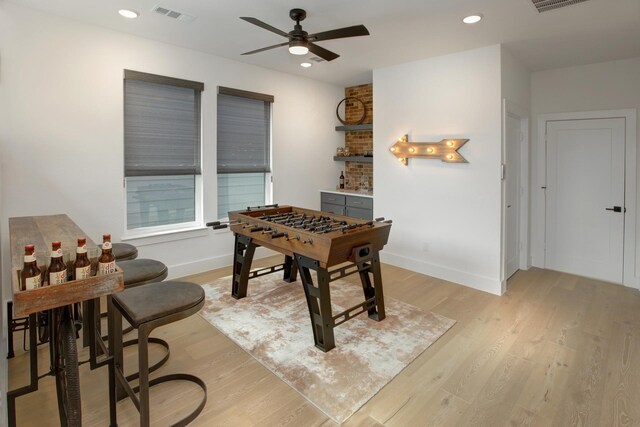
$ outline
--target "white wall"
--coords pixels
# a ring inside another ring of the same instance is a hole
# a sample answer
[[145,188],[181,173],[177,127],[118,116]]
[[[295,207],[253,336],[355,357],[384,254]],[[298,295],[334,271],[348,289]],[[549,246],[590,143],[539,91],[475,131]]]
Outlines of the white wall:
[[[48,15],[3,2],[0,11],[0,39],[2,100],[8,111],[5,125],[0,129],[3,195],[2,199],[3,279],[8,277],[8,217],[16,216],[67,213],[95,240],[104,232],[111,232],[116,239],[124,233],[123,154],[123,68],[204,82],[206,87],[202,99],[203,124],[204,218],[210,221],[216,217],[216,90],[218,85],[275,95],[273,114],[273,163],[274,201],[319,209],[319,189],[334,187],[340,169],[331,159],[343,136],[334,130],[334,109],[344,93],[341,87],[269,70]],[[229,264],[232,247],[231,233],[204,231],[182,235],[186,239],[157,244],[154,238],[140,243],[140,256],[158,258],[168,265],[172,276],[187,274]]]
[[[538,144],[537,120],[539,115],[549,113],[613,110],[632,108],[640,112],[640,58],[630,59],[536,72],[532,74],[532,95],[531,108],[532,130],[532,221],[531,225],[532,251],[532,264],[536,266],[544,266],[544,194],[537,182],[541,179],[540,162],[540,148]],[[626,221],[637,221],[637,218],[627,215]],[[636,236],[636,244],[640,243],[640,236]],[[636,133],[639,145],[640,143],[640,133]],[[640,254],[640,249],[636,247],[636,254]],[[636,200],[640,200],[640,195],[636,195]],[[640,181],[636,188],[640,190]],[[640,157],[636,162],[640,165]],[[636,266],[640,265],[636,258]]]
[[[373,77],[376,118],[374,125],[374,149],[375,215],[393,219],[390,240],[383,253],[383,261],[426,274],[497,294],[501,294],[500,261],[501,221],[501,190],[500,173],[501,151],[501,77],[500,46],[495,46],[374,70]],[[388,151],[398,137],[405,133],[409,134],[410,141],[422,142],[437,141],[446,138],[470,138],[469,142],[459,151],[469,164],[449,164],[430,159],[409,159],[409,166],[404,166]]]
[[502,97],[524,110],[529,110],[531,99],[531,72],[503,46],[501,48],[501,87]]
[[[519,234],[521,247],[520,260],[520,269],[526,269],[530,266],[529,257],[529,198],[528,183],[530,179],[529,170],[529,116],[531,97],[531,72],[502,45],[501,50],[501,93],[503,101],[502,119],[503,123],[502,132],[503,144],[502,161],[507,167],[507,176],[519,176],[521,192],[519,217],[520,221]],[[520,162],[516,165],[507,165],[506,155],[505,151],[507,142],[515,143],[506,139],[506,124],[507,114],[512,114],[520,118],[520,123],[523,139],[520,143]],[[502,242],[502,262],[501,274],[503,291],[506,291],[505,257],[506,245],[506,181],[503,181],[502,190],[502,231],[503,235]]]

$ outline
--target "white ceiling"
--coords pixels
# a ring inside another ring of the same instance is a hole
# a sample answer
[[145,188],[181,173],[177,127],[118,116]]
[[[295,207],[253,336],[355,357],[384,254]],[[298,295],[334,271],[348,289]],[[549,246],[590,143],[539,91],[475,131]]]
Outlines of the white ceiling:
[[[12,0],[19,4],[88,23],[256,65],[346,86],[370,82],[373,69],[395,64],[501,43],[533,71],[640,56],[640,0],[592,0],[539,14],[529,0],[228,0]],[[240,16],[254,17],[286,32],[292,30],[294,23],[289,17],[290,8],[301,8],[307,10],[307,19],[302,22],[303,29],[312,33],[364,23],[371,36],[327,41],[318,44],[341,55],[335,61],[318,63],[309,69],[299,67],[302,58],[289,54],[285,46],[249,56],[240,53],[287,41],[284,38],[241,20]],[[150,11],[155,4],[195,16],[195,21],[186,24]],[[121,8],[135,9],[142,14],[138,19],[130,20],[120,17],[116,11]],[[479,12],[485,16],[479,24],[466,25],[461,22],[462,17]]]

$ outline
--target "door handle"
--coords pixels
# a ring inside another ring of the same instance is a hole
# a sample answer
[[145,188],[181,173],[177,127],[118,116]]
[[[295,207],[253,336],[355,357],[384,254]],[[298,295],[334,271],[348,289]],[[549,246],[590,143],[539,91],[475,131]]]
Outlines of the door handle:
[[618,206],[615,206],[611,208],[605,208],[605,210],[616,212],[622,212],[622,207]]

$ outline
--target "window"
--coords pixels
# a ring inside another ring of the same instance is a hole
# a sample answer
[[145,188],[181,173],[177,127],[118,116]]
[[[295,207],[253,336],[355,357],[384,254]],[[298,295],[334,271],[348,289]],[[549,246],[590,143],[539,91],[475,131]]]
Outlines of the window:
[[217,103],[217,157],[218,189],[218,218],[226,218],[229,211],[244,209],[249,206],[265,205],[270,201],[271,195],[270,143],[271,137],[271,105],[274,100],[273,96],[227,88],[219,87]]
[[129,234],[140,235],[192,227],[201,224],[201,113],[200,100],[204,85],[200,83],[143,73],[125,69],[124,92],[124,169],[126,192],[126,227]]

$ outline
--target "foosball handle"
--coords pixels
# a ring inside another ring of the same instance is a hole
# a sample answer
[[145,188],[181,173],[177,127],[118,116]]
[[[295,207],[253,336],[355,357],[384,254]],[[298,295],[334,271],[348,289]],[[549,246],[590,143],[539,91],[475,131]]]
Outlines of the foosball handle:
[[279,238],[287,236],[287,233],[285,232],[279,232],[281,233],[277,233],[270,235],[270,238],[273,239]]
[[220,221],[214,221],[212,222],[208,222],[207,221],[206,226],[209,227],[220,225]]
[[382,222],[389,224],[392,224],[393,221],[391,220],[386,220]]
[[247,211],[257,210],[261,209],[270,208],[277,208],[280,206],[277,204],[271,204],[271,205],[253,206],[254,207],[249,206],[247,207]]
[[385,217],[381,217],[373,219],[377,222],[383,222],[385,219]]
[[213,230],[224,229],[228,227],[228,225],[226,224],[217,224],[219,225],[214,225],[212,228]]

